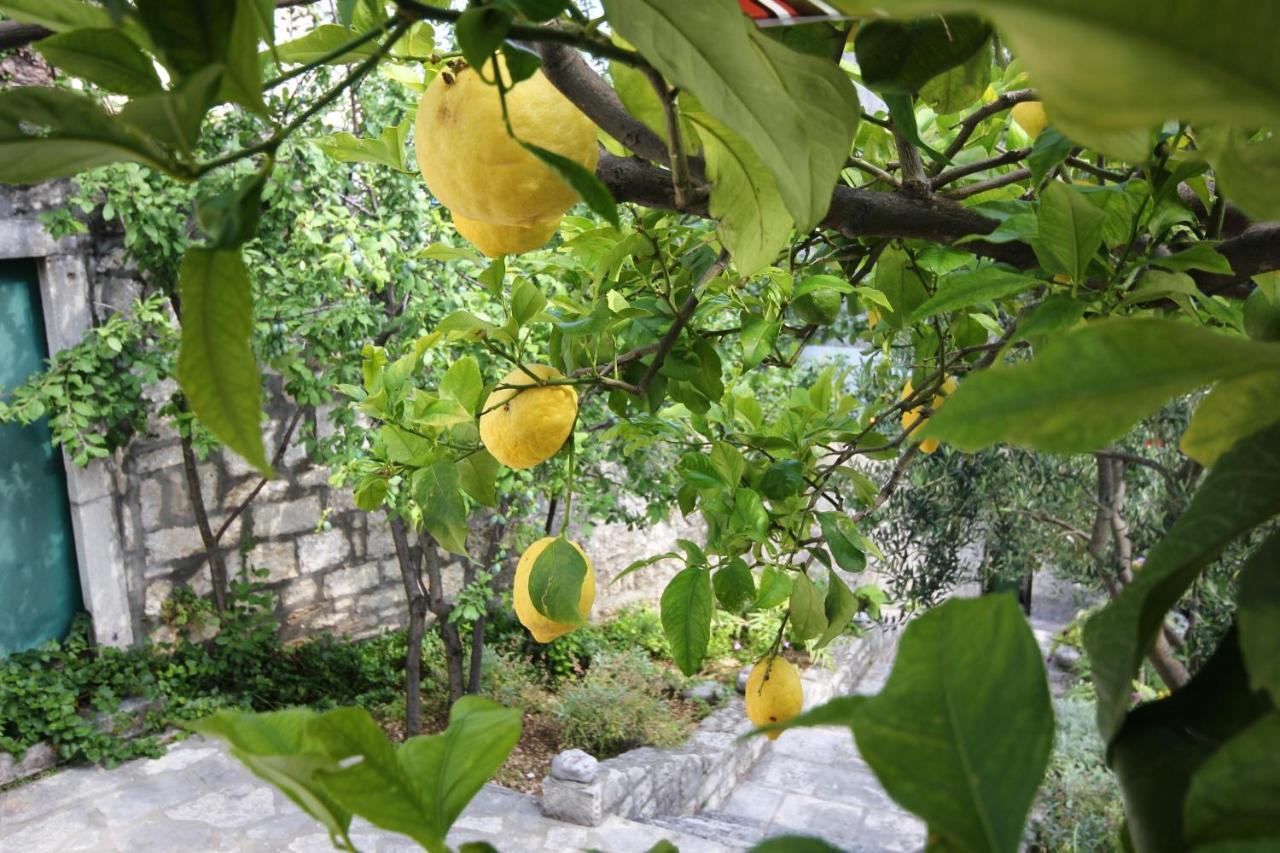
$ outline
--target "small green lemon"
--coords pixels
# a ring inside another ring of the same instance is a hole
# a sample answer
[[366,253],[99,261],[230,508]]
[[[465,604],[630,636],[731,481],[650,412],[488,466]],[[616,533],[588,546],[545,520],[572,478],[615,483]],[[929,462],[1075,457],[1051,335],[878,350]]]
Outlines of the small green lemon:
[[794,300],[791,305],[798,317],[806,323],[825,326],[833,323],[837,318],[843,303],[843,295],[838,291],[830,289],[819,289],[805,294]]

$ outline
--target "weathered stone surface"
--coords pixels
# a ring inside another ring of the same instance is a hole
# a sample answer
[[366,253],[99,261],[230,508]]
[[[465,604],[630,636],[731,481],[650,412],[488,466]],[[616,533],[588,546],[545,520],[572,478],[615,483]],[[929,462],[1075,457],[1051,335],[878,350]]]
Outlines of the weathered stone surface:
[[253,530],[255,535],[262,538],[269,538],[313,529],[319,519],[321,511],[319,499],[313,495],[296,500],[280,503],[255,503],[251,509],[253,517]]
[[541,802],[543,813],[557,819],[588,826],[598,826],[604,818],[601,786],[598,782],[588,784],[558,780],[552,777],[547,777],[543,779]]
[[174,440],[172,444],[136,453],[134,457],[134,470],[141,475],[167,468],[182,466],[182,455],[180,445]]
[[599,762],[595,757],[579,749],[569,749],[561,752],[553,758],[550,767],[551,776],[559,780],[588,783],[595,780],[598,774]]
[[[57,761],[56,751],[48,743],[39,743],[26,750],[21,760],[16,759],[12,754],[6,752],[0,753],[0,786],[42,771],[54,765]],[[0,818],[5,814],[0,810]]]
[[258,543],[250,553],[249,558],[252,565],[256,568],[268,570],[265,582],[272,583],[299,576],[299,561],[296,555],[294,541],[282,540],[284,541],[270,541]]
[[376,587],[380,581],[378,564],[372,562],[333,571],[323,577],[324,597],[331,599],[336,599]]
[[149,563],[158,564],[193,556],[202,552],[203,544],[199,533],[195,526],[185,526],[165,529],[153,532],[146,536],[146,550]]
[[1069,645],[1061,645],[1053,653],[1053,663],[1059,668],[1066,671],[1072,670],[1081,659],[1081,653],[1079,649]]
[[166,815],[173,820],[201,822],[217,828],[238,827],[257,822],[264,818],[275,814],[274,799],[271,790],[251,782],[246,782],[223,790],[207,794],[196,799],[166,810]]
[[278,589],[282,606],[287,610],[291,611],[301,606],[315,601],[320,592],[320,582],[318,578],[310,577],[304,577],[289,581],[281,585]]
[[149,619],[157,619],[162,612],[164,603],[172,593],[172,582],[168,580],[158,580],[148,584],[146,589],[144,607],[144,612]]
[[324,532],[305,535],[297,539],[298,551],[298,564],[303,573],[316,572],[340,564],[350,556],[351,549],[344,530],[335,528]]
[[721,683],[714,681],[702,681],[694,684],[681,691],[681,696],[687,699],[700,700],[709,703],[716,703],[727,695],[727,688]]
[[743,667],[739,672],[736,679],[736,689],[739,694],[745,694],[747,684],[752,667]]

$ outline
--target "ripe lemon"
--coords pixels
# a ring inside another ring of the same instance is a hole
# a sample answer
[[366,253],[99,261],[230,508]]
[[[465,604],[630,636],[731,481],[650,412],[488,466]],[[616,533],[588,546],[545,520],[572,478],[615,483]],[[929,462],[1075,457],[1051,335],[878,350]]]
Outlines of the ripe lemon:
[[493,224],[469,219],[455,212],[453,222],[457,232],[488,257],[497,257],[510,254],[518,254],[538,248],[547,243],[558,228],[559,218],[553,218],[527,226]]
[[[944,404],[945,398],[958,388],[958,384],[954,377],[946,376],[939,389],[939,393],[935,395],[931,403],[931,408],[936,411]],[[901,417],[901,426],[904,431],[911,429],[922,416],[923,406],[904,411]],[[937,439],[929,438],[920,442],[920,452],[927,454],[931,454],[937,450],[941,443]],[[903,389],[900,400],[905,400],[913,394],[913,387],[909,378]]]
[[[748,676],[745,697],[746,711],[751,722],[758,726],[790,720],[801,713],[803,706],[803,694],[799,673],[791,663],[783,658],[774,656],[765,658],[755,664]],[[776,731],[765,734],[771,740],[775,740],[781,733]]]
[[798,317],[806,323],[825,326],[830,325],[838,318],[843,302],[843,296],[839,291],[831,289],[822,289],[809,292],[794,300],[791,305]]
[[[532,227],[561,215],[579,199],[574,190],[507,132],[497,88],[484,82],[474,70],[461,64],[438,74],[421,97],[415,120],[415,153],[423,176],[432,194],[451,211],[471,220],[494,224]],[[507,91],[506,102],[512,129],[519,140],[550,150],[594,171],[598,157],[595,126],[539,72]],[[487,64],[485,78],[492,78],[493,62]],[[506,80],[505,62],[499,62]]]
[[1015,104],[1011,111],[1011,116],[1014,122],[1032,139],[1036,138],[1048,124],[1047,116],[1042,104],[1037,101],[1026,101]]
[[[554,541],[555,537],[545,537],[531,544],[519,559],[513,584],[514,609],[518,619],[530,632],[538,643],[547,643],[574,630],[577,626],[555,621],[538,612],[530,596],[529,585],[532,569],[539,555]],[[592,563],[578,543],[569,542],[581,555],[586,563],[587,571],[582,584],[578,608],[583,620],[588,618],[596,596],[596,582]]]
[[[512,468],[529,468],[546,460],[557,452],[571,433],[577,414],[577,393],[570,385],[548,385],[523,390],[500,388],[491,393],[485,402],[479,422],[480,438],[487,450],[501,463]],[[515,368],[498,384],[514,386],[528,386],[537,384],[522,368]],[[559,371],[549,365],[526,365],[527,369],[541,380],[563,378]]]

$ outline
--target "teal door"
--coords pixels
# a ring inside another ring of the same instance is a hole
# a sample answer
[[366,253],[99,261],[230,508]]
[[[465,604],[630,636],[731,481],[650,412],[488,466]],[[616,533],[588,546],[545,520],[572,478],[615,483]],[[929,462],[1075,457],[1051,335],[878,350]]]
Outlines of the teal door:
[[[74,614],[82,608],[62,457],[51,447],[49,426],[42,420],[25,427],[14,424],[0,425],[0,655],[33,647],[48,639],[64,637]],[[17,385],[40,369],[47,354],[35,263],[29,261],[0,261],[0,393]]]

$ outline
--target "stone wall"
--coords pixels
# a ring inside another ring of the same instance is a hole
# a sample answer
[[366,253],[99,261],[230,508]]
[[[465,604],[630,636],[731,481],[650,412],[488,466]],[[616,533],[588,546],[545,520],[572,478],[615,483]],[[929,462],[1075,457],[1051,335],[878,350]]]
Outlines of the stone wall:
[[[327,470],[312,464],[296,440],[284,455],[278,478],[265,484],[247,509],[231,523],[219,545],[231,576],[249,567],[266,571],[266,582],[276,595],[286,640],[322,631],[359,637],[401,624],[406,612],[399,569],[385,516],[356,510],[349,487],[330,488]],[[117,626],[98,636],[103,643],[127,642],[147,635],[172,636],[161,620],[165,603],[179,586],[206,595],[210,582],[176,432],[157,419],[122,451],[81,471],[68,466],[73,503],[78,479],[101,484],[103,513],[93,524],[76,524],[84,596],[97,621]],[[41,232],[39,213],[64,205],[68,184],[57,182],[30,188],[0,188],[0,235],[9,235],[10,257],[42,257],[75,258],[88,275],[55,291],[42,271],[47,317],[78,316],[70,334],[50,334],[51,349],[72,344],[86,327],[114,311],[124,310],[144,292],[137,273],[125,264],[119,237],[96,223],[92,233],[54,242]],[[636,558],[676,548],[675,538],[704,539],[698,525],[680,519],[632,531],[620,524],[597,525],[582,541],[598,574],[597,618],[634,602],[655,602],[678,566],[659,564],[632,574],[614,586],[610,580]],[[200,492],[214,530],[259,485],[258,475],[234,454],[217,452],[197,464]],[[269,453],[277,446],[294,407],[280,396],[278,384],[268,381],[264,439]],[[108,615],[90,584],[122,590]],[[444,571],[446,591],[461,585],[462,565],[454,559]],[[306,427],[323,432],[327,424],[323,411],[307,411]],[[166,382],[149,393],[158,408],[175,389]]]

